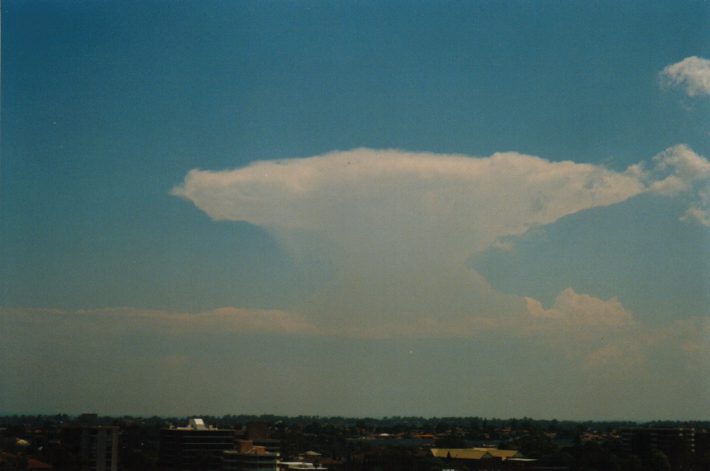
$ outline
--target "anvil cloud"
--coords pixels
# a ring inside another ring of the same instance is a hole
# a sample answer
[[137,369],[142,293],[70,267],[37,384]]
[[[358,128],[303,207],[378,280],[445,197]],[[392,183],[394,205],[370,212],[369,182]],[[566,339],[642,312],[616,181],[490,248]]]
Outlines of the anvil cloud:
[[[386,150],[359,149],[305,158],[254,163],[241,169],[222,171],[191,170],[182,185],[173,189],[173,194],[189,200],[214,219],[250,222],[271,232],[294,258],[302,259],[316,251],[333,266],[333,276],[319,291],[292,308],[328,333],[372,337],[399,335],[469,336],[493,326],[510,325],[511,317],[558,317],[559,309],[544,310],[536,301],[494,291],[483,277],[466,266],[466,259],[506,236],[516,235],[586,209],[611,205],[649,191],[672,195],[689,192],[707,182],[708,161],[685,146],[675,146],[656,156],[649,165],[641,163],[619,173],[598,165],[551,161],[514,152],[499,153],[483,158]],[[626,313],[616,321],[608,316],[624,309],[617,300],[607,301],[577,297],[572,288],[559,298],[584,300],[584,315],[563,319],[583,319],[588,325],[598,315],[600,324],[614,326],[625,323]],[[695,210],[704,211],[697,203]]]

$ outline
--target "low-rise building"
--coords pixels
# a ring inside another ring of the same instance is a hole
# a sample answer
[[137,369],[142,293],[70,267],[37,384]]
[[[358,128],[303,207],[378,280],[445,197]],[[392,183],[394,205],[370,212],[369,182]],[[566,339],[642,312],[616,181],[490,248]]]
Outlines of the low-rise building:
[[537,460],[525,458],[521,453],[516,450],[501,449],[490,447],[475,447],[473,448],[431,448],[431,455],[447,465],[449,469],[454,469],[463,468],[467,469],[488,470],[494,471],[512,469],[523,469],[532,465]]
[[222,455],[223,465],[223,471],[277,471],[278,453],[273,453],[268,451],[262,446],[255,446],[251,440],[240,440],[238,443],[238,448],[233,450],[224,450]]
[[278,462],[278,471],[297,470],[301,470],[322,471],[328,469],[317,464],[301,461],[287,461],[285,462]]

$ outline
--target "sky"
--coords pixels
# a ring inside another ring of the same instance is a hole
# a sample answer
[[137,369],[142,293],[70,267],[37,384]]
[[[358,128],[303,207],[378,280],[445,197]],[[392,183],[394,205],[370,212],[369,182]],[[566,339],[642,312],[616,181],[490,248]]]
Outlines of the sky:
[[283,414],[288,415],[521,417],[571,419],[710,419],[710,11],[708,2],[270,1],[4,1],[2,5],[2,129],[0,182],[0,414],[96,412],[107,415]]

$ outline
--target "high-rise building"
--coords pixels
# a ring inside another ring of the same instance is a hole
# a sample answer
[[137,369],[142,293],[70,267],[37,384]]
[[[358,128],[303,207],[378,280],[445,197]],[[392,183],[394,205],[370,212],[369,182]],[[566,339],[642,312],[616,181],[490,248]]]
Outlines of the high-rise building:
[[186,427],[174,427],[161,430],[160,434],[159,455],[159,465],[161,469],[173,471],[222,471],[222,454],[224,450],[234,449],[235,443],[235,431],[230,429],[219,429],[207,426],[201,418],[192,418]]
[[96,415],[84,414],[74,423],[63,427],[61,433],[61,441],[65,454],[69,456],[74,465],[81,471],[118,471],[119,435],[120,431],[118,426],[96,425]]
[[666,455],[673,470],[688,470],[695,453],[695,430],[691,428],[665,427],[639,427],[622,429],[621,434],[622,447],[624,451],[635,455],[643,459],[655,451],[659,451]]
[[696,430],[695,439],[695,458],[694,462],[696,471],[710,471],[710,430],[704,429]]

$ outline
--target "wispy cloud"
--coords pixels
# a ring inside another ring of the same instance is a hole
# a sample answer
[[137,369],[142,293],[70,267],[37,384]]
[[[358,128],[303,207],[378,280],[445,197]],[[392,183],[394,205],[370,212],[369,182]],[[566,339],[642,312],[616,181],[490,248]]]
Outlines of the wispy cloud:
[[[436,370],[436,359],[419,356],[435,354],[448,343],[485,356],[487,364],[491,362],[486,344],[499,346],[494,354],[506,359],[506,368],[519,372],[514,384],[540,392],[548,390],[535,380],[547,368],[535,363],[547,359],[567,375],[567,381],[580,381],[601,397],[618,388],[634,391],[642,385],[656,385],[661,375],[680,384],[694,378],[707,378],[710,361],[710,323],[707,319],[693,318],[655,327],[635,320],[617,299],[602,300],[567,288],[548,309],[533,299],[512,315],[461,318],[448,320],[422,318],[406,323],[361,327],[354,339],[339,339],[350,352],[344,356],[330,349],[334,345],[331,337],[343,332],[324,332],[295,314],[278,311],[255,311],[227,308],[191,314],[156,310],[128,309],[64,310],[0,308],[0,351],[6,359],[0,371],[22,371],[24,380],[17,380],[5,401],[26,403],[20,385],[29,381],[28,364],[43,372],[46,381],[65,395],[77,394],[69,379],[98,388],[126,388],[126,376],[149,384],[153,400],[160,402],[166,393],[187,386],[191,394],[202,394],[200,384],[218,384],[220,389],[244,397],[242,383],[232,384],[224,377],[248,376],[264,366],[261,355],[277,355],[286,365],[268,367],[279,374],[258,375],[255,381],[287,389],[295,376],[306,375],[321,385],[323,364],[339,368],[351,361],[359,364],[355,378],[334,384],[353,393],[359,375],[368,371],[376,354],[361,359],[348,356],[389,345],[406,346],[413,358],[376,359],[384,364],[388,375],[405,364],[415,372],[422,366]],[[692,391],[672,387],[664,398],[707,397],[708,383],[690,385]],[[307,353],[310,343],[339,357],[334,363]],[[281,346],[300,346],[293,362]],[[471,360],[450,359],[464,372]],[[506,356],[508,347],[518,352],[512,360]],[[129,390],[125,391],[133,401],[144,401]],[[667,365],[659,370],[653,362],[660,359]],[[33,345],[21,354],[16,345]],[[378,381],[390,382],[391,378],[375,376]],[[244,358],[234,355],[235,351],[244,352]],[[204,347],[216,344],[215,352]],[[98,363],[93,355],[105,356]],[[416,368],[405,361],[418,361]]]
[[666,86],[683,88],[688,96],[710,95],[710,60],[695,56],[691,56],[686,58],[679,62],[666,66],[661,73],[662,83]]
[[0,308],[0,319],[7,323],[14,322],[22,323],[32,329],[52,327],[58,325],[70,326],[78,332],[94,335],[101,333],[118,334],[126,332],[151,332],[166,335],[181,335],[231,333],[262,333],[308,335],[318,335],[318,329],[311,323],[296,314],[280,310],[267,310],[226,307],[193,313],[133,308],[115,308],[70,310],[48,309]]
[[[0,308],[0,373],[11,381],[3,383],[0,410],[54,409],[77,413],[88,408],[115,407],[116,413],[180,415],[229,412],[238,404],[241,410],[254,413],[275,413],[369,414],[371,407],[383,415],[393,408],[398,413],[413,413],[408,404],[400,411],[402,397],[424,409],[434,396],[447,399],[431,414],[454,414],[463,407],[495,414],[523,415],[532,403],[548,416],[641,415],[651,408],[656,417],[700,416],[708,410],[708,368],[710,364],[710,325],[707,320],[691,319],[656,328],[637,322],[617,326],[577,327],[559,319],[537,318],[521,311],[515,316],[470,320],[471,325],[435,322],[431,326],[438,335],[385,338],[334,339],[327,335],[282,335],[283,329],[231,327],[222,317],[231,313],[208,312],[191,314],[131,309],[64,311]],[[343,400],[322,410],[334,394]],[[680,412],[669,405],[682,404]],[[661,395],[644,394],[651,389]],[[458,327],[468,335],[453,332]],[[426,327],[422,321],[414,330]],[[502,395],[505,405],[497,405]]]

